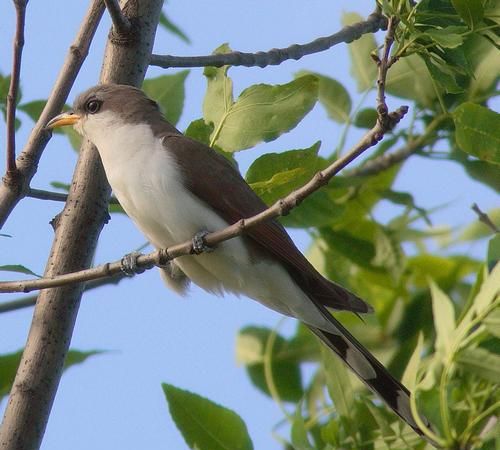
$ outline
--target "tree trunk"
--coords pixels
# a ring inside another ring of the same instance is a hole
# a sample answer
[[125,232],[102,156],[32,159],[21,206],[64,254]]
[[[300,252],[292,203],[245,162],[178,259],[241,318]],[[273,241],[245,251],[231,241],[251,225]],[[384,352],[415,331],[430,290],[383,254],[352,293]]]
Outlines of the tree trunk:
[[[12,389],[0,433],[0,446],[2,450],[26,450],[39,449],[61,375],[66,354],[69,346],[83,288],[82,283],[73,286],[44,290],[39,294],[26,346]],[[91,263],[99,234],[108,217],[107,207],[110,191],[97,151],[88,141],[82,147],[66,205],[56,222],[55,237],[46,268],[45,277],[87,268]],[[145,1],[129,0],[123,8],[133,25],[133,34],[128,38],[110,33],[100,79],[102,83],[119,83],[140,86],[146,72],[162,5],[162,0],[151,0]]]

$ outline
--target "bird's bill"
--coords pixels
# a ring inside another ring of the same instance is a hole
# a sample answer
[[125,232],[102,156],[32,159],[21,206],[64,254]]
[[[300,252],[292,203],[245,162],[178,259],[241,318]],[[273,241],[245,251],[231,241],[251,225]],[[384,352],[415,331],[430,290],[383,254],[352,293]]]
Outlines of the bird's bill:
[[80,116],[71,111],[67,111],[58,115],[52,119],[47,123],[46,128],[51,129],[58,127],[70,125],[74,125],[76,123],[80,120]]

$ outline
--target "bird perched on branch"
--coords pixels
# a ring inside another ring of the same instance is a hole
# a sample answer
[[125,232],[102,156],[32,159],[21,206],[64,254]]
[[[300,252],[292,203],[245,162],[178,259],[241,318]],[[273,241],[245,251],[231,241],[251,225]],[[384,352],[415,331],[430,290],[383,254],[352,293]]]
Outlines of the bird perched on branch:
[[193,238],[194,251],[202,254],[179,257],[160,270],[167,285],[182,294],[191,281],[207,291],[220,295],[227,291],[245,295],[281,313],[301,320],[334,352],[417,433],[422,434],[410,412],[410,392],[331,315],[327,308],[363,313],[371,312],[371,307],[351,292],[323,277],[308,261],[294,244],[284,228],[273,219],[249,228],[243,235],[223,242],[211,251],[203,251],[203,237],[205,233],[222,229],[244,218],[250,217],[266,209],[265,203],[256,195],[234,167],[214,150],[185,136],[165,120],[156,103],[138,89],[130,86],[108,84],[93,87],[80,95],[75,102],[73,110],[59,115],[47,124],[48,129],[70,124],[97,147],[109,182],[122,207],[155,248],[165,248]]

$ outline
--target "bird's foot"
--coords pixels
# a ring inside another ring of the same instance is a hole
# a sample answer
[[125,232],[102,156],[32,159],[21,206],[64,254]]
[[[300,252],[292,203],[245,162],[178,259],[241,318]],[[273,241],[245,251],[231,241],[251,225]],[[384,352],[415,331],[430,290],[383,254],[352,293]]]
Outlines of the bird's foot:
[[134,251],[134,252],[128,254],[123,257],[120,262],[121,266],[120,268],[122,272],[125,276],[131,277],[137,274],[144,273],[145,269],[138,266],[137,261],[138,257],[142,254]]
[[208,246],[205,241],[205,236],[211,233],[207,230],[202,230],[197,232],[192,239],[192,252],[195,254],[207,253],[214,252],[215,248]]

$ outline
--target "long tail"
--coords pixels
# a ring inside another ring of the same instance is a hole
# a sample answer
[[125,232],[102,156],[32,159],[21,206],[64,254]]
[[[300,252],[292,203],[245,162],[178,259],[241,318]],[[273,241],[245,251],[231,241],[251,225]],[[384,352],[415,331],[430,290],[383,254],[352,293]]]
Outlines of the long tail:
[[[408,389],[391,375],[384,366],[333,317],[324,308],[318,307],[331,324],[335,330],[330,332],[308,325],[311,331],[319,337],[331,350],[338,355],[351,370],[403,420],[418,434],[435,446],[434,442],[428,440],[413,418],[410,407],[410,393]],[[428,426],[428,421],[422,417],[423,422]]]

